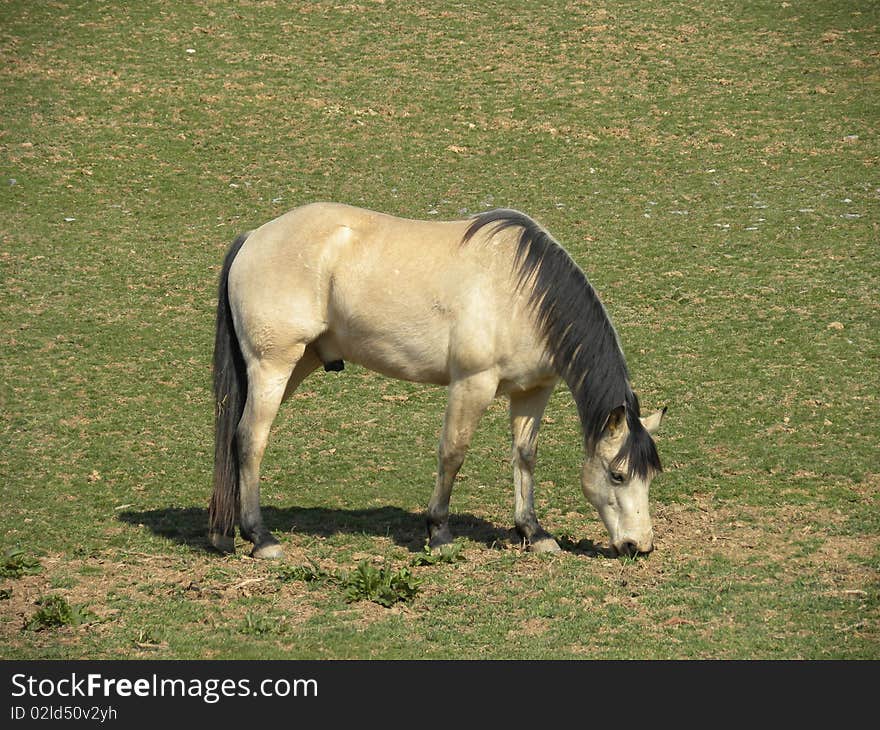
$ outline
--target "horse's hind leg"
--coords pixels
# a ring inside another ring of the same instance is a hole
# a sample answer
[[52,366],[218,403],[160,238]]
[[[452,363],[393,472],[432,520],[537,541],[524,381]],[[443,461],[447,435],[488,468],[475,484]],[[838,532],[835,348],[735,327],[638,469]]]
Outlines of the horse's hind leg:
[[281,556],[282,550],[277,540],[264,525],[260,505],[260,465],[268,441],[270,429],[281,403],[289,397],[309,374],[322,363],[310,347],[297,346],[294,350],[293,364],[283,367],[260,362],[248,369],[249,383],[248,399],[238,430],[238,438],[240,446],[240,485],[239,522],[242,536],[254,544],[252,555],[258,558],[276,558]]
[[497,376],[489,372],[483,372],[455,381],[450,385],[447,406],[440,441],[437,478],[434,491],[428,505],[427,518],[430,548],[438,548],[453,541],[448,525],[449,504],[454,480],[462,464],[468,447],[481,417],[494,397],[498,386]]
[[537,452],[537,438],[542,415],[554,387],[550,386],[510,396],[510,417],[513,442],[513,462],[515,501],[515,512],[514,519],[516,528],[528,549],[534,552],[553,552],[561,550],[555,539],[540,526],[534,510],[534,469]]
[[280,544],[264,525],[260,507],[260,466],[268,441],[270,430],[297,366],[305,351],[305,344],[296,347],[287,365],[282,366],[274,362],[262,360],[251,363],[248,368],[248,394],[244,412],[238,427],[240,497],[239,502],[239,521],[242,537],[254,543],[252,555],[259,558],[277,558],[282,554]]

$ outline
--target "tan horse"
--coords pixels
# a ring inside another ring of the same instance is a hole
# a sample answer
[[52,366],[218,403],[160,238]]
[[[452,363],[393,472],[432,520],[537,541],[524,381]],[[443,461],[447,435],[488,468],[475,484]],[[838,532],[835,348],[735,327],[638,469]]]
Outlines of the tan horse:
[[615,330],[591,284],[563,248],[529,217],[512,210],[493,210],[467,220],[453,222],[408,220],[338,204],[318,203],[300,207],[238,238],[226,256],[220,279],[214,359],[214,384],[217,403],[214,489],[210,509],[210,541],[220,551],[232,551],[236,522],[258,558],[279,557],[281,546],[264,525],[260,509],[259,469],[272,423],[282,402],[319,366],[338,371],[346,360],[395,378],[448,386],[448,400],[440,441],[437,479],[427,510],[429,544],[435,548],[453,540],[447,523],[452,486],[480,417],[495,396],[508,395],[513,442],[515,525],[529,550],[559,551],[558,543],[539,524],[534,511],[534,469],[539,426],[549,396],[560,378],[566,382],[577,404],[586,446],[581,489],[602,518],[616,551],[629,555],[654,549],[648,498],[650,480],[662,468],[651,436],[661,422],[662,411],[642,420]]

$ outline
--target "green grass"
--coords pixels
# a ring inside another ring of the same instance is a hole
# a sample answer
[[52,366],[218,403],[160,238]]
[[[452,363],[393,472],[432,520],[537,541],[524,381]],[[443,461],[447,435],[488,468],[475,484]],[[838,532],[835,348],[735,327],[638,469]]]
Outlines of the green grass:
[[[0,250],[2,550],[34,561],[3,572],[0,653],[5,658],[880,658],[878,394],[880,380],[878,219],[880,215],[878,5],[870,2],[623,3],[469,3],[194,3],[0,2]],[[420,585],[412,599],[387,608],[370,601],[348,602],[340,586],[321,580],[279,579],[278,567],[206,552],[204,542],[213,445],[210,370],[216,279],[223,253],[235,235],[304,202],[334,200],[416,218],[454,218],[499,205],[524,210],[545,225],[587,272],[615,321],[644,408],[670,407],[658,441],[666,469],[652,489],[658,550],[645,560],[610,561],[593,548],[607,536],[577,487],[580,441],[574,404],[562,388],[553,395],[542,432],[536,504],[541,520],[568,548],[558,557],[524,555],[511,538],[512,498],[506,412],[500,401],[487,412],[453,494],[453,526],[464,560],[413,565],[424,544],[423,513],[432,485],[444,390],[386,380],[355,366],[310,378],[278,418],[263,470],[264,515],[287,549],[286,564],[338,576],[365,564],[409,569]],[[21,632],[48,593],[96,611],[98,623]]]

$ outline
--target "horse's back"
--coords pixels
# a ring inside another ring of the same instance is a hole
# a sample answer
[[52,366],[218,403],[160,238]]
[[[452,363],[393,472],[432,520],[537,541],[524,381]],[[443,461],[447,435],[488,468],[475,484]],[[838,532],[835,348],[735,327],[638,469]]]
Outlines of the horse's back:
[[412,220],[383,215],[365,216],[351,233],[351,243],[336,260],[329,302],[329,324],[327,340],[338,345],[340,357],[360,363],[372,369],[403,379],[446,384],[461,371],[478,370],[490,365],[494,359],[499,290],[498,267],[474,260],[474,252],[465,250],[461,244],[467,223]]

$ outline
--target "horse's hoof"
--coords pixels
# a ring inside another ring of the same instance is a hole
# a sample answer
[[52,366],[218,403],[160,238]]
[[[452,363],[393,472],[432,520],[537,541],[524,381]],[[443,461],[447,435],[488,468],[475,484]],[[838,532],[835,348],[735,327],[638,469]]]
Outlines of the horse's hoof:
[[283,548],[279,543],[272,541],[274,542],[268,542],[255,546],[251,554],[252,557],[258,559],[280,559],[283,555]]
[[433,530],[429,530],[430,534],[429,538],[428,545],[432,552],[437,552],[445,546],[453,544],[453,537],[447,525],[444,525]]
[[527,549],[529,552],[540,553],[551,553],[560,552],[561,548],[555,539],[551,537],[545,537],[536,541],[528,543]]
[[235,552],[234,541],[234,536],[216,532],[209,532],[209,543],[218,551],[225,554],[231,554]]

